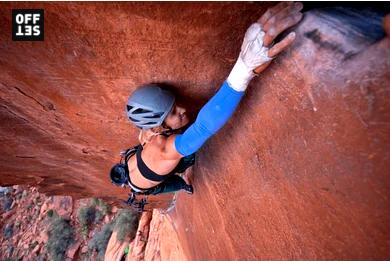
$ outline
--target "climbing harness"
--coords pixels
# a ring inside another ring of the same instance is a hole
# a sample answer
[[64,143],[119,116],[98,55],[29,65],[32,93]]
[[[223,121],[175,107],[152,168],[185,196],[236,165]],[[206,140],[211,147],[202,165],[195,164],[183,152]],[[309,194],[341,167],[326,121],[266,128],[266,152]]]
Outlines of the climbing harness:
[[[119,163],[114,166],[111,171],[110,176],[112,184],[125,188],[130,188],[130,191],[128,199],[123,201],[126,205],[132,207],[135,211],[140,212],[145,211],[145,206],[147,203],[147,196],[144,191],[138,189],[132,186],[129,176],[127,164],[128,160],[136,153],[139,146],[142,146],[137,144],[137,146],[130,148],[120,152],[121,159],[120,159]],[[137,199],[135,195],[144,195],[143,199]]]
[[147,196],[146,196],[139,200],[136,199],[136,193],[132,192],[130,193],[129,194],[129,198],[125,201],[123,202],[130,206],[136,211],[140,213],[145,211],[145,205],[148,204],[147,201]]
[[[140,144],[131,148],[124,150],[120,152],[121,159],[120,159],[119,163],[114,166],[111,171],[110,176],[112,184],[125,188],[130,188],[129,198],[123,202],[127,205],[133,208],[135,211],[140,212],[146,211],[144,207],[148,204],[147,200],[149,195],[153,193],[155,187],[150,188],[144,190],[139,188],[132,184],[130,179],[128,170],[127,163],[132,156],[135,155],[142,145]],[[184,171],[195,163],[195,153],[182,158],[181,159],[176,167],[172,172],[177,173],[183,173]],[[176,196],[173,198],[176,199]]]

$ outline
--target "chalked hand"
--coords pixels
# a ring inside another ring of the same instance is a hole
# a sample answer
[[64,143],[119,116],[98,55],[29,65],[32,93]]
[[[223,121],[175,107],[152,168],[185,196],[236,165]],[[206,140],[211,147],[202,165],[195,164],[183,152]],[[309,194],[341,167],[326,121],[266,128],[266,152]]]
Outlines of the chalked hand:
[[268,67],[273,58],[287,48],[295,40],[295,33],[292,32],[276,44],[272,46],[272,43],[276,37],[288,28],[297,24],[302,19],[302,15],[301,11],[303,7],[302,3],[283,2],[267,10],[258,21],[250,26],[246,32],[244,38],[240,53],[236,63],[231,72],[227,80],[231,87],[238,91],[244,91],[247,87],[252,78]]

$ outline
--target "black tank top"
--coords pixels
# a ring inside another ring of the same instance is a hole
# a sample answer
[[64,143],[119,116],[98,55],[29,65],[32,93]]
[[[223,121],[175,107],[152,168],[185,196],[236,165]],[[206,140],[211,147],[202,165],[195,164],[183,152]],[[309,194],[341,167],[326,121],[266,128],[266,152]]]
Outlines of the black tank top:
[[136,154],[137,162],[137,166],[142,176],[149,180],[158,182],[166,180],[169,177],[173,175],[177,172],[176,169],[176,167],[174,170],[167,174],[163,175],[159,175],[150,169],[144,162],[141,157],[141,153],[143,149],[142,145],[139,145],[137,148]]

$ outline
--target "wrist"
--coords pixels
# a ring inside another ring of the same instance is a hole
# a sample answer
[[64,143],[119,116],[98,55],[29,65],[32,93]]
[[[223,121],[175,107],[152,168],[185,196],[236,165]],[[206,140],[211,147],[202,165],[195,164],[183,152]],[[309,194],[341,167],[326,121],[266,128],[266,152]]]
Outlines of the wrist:
[[227,79],[228,84],[235,90],[238,91],[245,91],[249,83],[256,74],[249,68],[248,68],[244,62],[241,57],[239,57],[236,62]]

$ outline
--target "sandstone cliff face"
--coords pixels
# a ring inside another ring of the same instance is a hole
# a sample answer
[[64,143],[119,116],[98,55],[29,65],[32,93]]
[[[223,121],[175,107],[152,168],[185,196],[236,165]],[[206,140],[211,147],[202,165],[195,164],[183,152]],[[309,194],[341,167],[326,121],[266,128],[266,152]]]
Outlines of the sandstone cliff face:
[[[110,185],[107,178],[110,167],[119,160],[119,151],[136,144],[137,130],[129,124],[125,116],[125,103],[129,94],[137,85],[149,82],[167,82],[176,85],[178,94],[193,98],[191,103],[194,110],[213,93],[226,76],[236,57],[243,31],[250,22],[255,20],[265,9],[266,5],[240,3],[236,4],[173,4],[133,3],[120,5],[112,3],[86,4],[52,4],[30,3],[10,4],[2,3],[0,13],[1,39],[0,54],[1,122],[0,137],[4,146],[1,159],[3,185],[16,184],[35,184],[44,192],[54,194],[58,193],[80,197],[95,195],[109,199],[125,198],[125,191]],[[11,37],[11,8],[45,8],[45,42],[12,42]]]
[[[195,196],[179,195],[176,207],[170,216],[186,257],[191,260],[330,259],[345,260],[358,259],[362,260],[388,259],[389,233],[388,183],[389,131],[390,41],[380,34],[381,21],[366,14],[359,17],[371,30],[363,30],[343,14],[312,11],[297,28],[297,41],[289,51],[276,59],[271,67],[253,83],[236,114],[229,124],[200,151],[194,170]],[[50,194],[65,194],[77,197],[96,196],[113,201],[126,197],[125,191],[114,187],[108,182],[107,173],[111,165],[117,161],[119,150],[136,144],[136,130],[127,123],[124,112],[124,104],[129,93],[140,83],[163,81],[175,84],[178,94],[194,99],[189,108],[195,110],[214,93],[225,78],[235,60],[245,28],[265,10],[267,4],[249,3],[163,4],[141,3],[118,4],[86,3],[71,4],[25,3],[2,3],[0,10],[0,57],[1,185],[18,184],[36,184],[42,192]],[[11,42],[11,8],[45,8],[45,42]],[[150,200],[157,206],[166,206],[160,201],[169,201],[170,196]]]
[[[36,188],[32,187],[24,187],[16,185],[12,187],[0,187],[0,229],[1,233],[0,242],[0,260],[7,260],[40,261],[52,260],[72,260],[76,261],[87,260],[104,260],[102,259],[97,259],[96,245],[100,248],[106,246],[101,244],[95,244],[98,240],[102,241],[101,232],[104,226],[111,223],[115,223],[115,218],[118,209],[114,208],[110,210],[107,208],[103,211],[102,206],[108,207],[103,201],[87,199],[78,200],[74,200],[69,196],[52,196],[48,197],[38,192]],[[93,202],[99,202],[99,206],[94,205],[95,208],[94,217],[97,218],[90,223],[86,231],[80,222],[80,210],[84,209],[88,206],[92,206]],[[57,219],[67,220],[69,225],[67,230],[64,229],[53,231],[53,223]],[[72,230],[71,237],[71,243],[67,245],[62,235],[67,233]],[[60,253],[63,249],[62,257],[55,259],[54,253]],[[111,231],[107,232],[110,237]],[[86,233],[82,233],[83,229]]]

